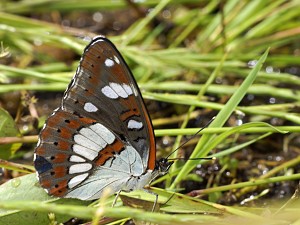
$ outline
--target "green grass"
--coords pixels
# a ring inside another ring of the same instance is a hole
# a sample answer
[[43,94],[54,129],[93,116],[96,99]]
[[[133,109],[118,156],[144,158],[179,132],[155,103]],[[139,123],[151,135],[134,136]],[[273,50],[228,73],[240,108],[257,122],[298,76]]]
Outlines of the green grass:
[[[193,139],[182,149],[192,151],[190,158],[216,157],[218,162],[203,160],[178,161],[172,166],[168,175],[159,178],[152,183],[165,189],[153,189],[160,195],[160,212],[144,212],[145,206],[138,209],[121,206],[120,200],[117,207],[111,208],[112,198],[103,198],[97,206],[50,198],[39,188],[33,175],[22,176],[21,184],[14,187],[20,181],[16,178],[0,186],[0,221],[16,224],[24,218],[32,224],[42,224],[49,220],[54,224],[75,216],[91,221],[95,224],[104,216],[124,221],[129,218],[161,224],[182,224],[186,223],[211,224],[232,224],[249,221],[265,224],[298,224],[300,219],[295,211],[299,209],[292,194],[296,188],[294,180],[299,180],[299,157],[292,155],[300,151],[297,142],[300,130],[299,56],[300,26],[299,16],[300,4],[297,0],[284,1],[280,0],[252,1],[229,0],[225,1],[165,0],[149,0],[138,4],[142,9],[152,7],[151,11],[144,17],[130,20],[130,25],[117,35],[108,35],[126,59],[148,104],[159,145],[157,154],[160,158],[179,146],[187,135],[193,135],[215,114],[216,120],[201,132],[202,136]],[[79,57],[87,43],[76,36],[96,36],[87,29],[65,28],[60,25],[36,19],[47,15],[52,19],[79,17],[86,11],[89,18],[100,9],[114,14],[109,19],[118,20],[116,10],[133,9],[123,1],[98,0],[79,1],[5,1],[0,3],[0,40],[3,46],[0,53],[0,103],[5,109],[7,96],[26,90],[33,96],[37,93],[64,92],[77,67]],[[24,130],[24,116],[34,117],[31,109],[39,105],[32,100],[23,100],[12,113],[16,122],[8,125],[12,130],[16,124],[23,136],[7,137],[2,124],[0,143],[5,145],[5,155],[13,155],[0,160],[0,166],[10,171],[27,173],[31,171],[30,162],[15,163],[16,159],[26,158],[25,152],[32,154],[38,133],[33,125]],[[219,164],[219,170],[207,179],[207,183],[190,193],[210,200],[206,201],[179,194],[184,181],[200,182],[202,177],[193,172],[198,165],[207,166]],[[244,171],[251,173],[255,169],[252,162],[265,161],[268,169],[264,174],[259,167],[256,176],[241,180],[238,167],[246,161],[238,159],[238,155],[250,149],[262,158],[252,160]],[[292,193],[286,195],[285,201],[269,202],[271,193],[281,184],[288,184]],[[238,198],[233,206],[220,205],[215,202],[232,195]],[[129,199],[139,198],[153,202],[153,196],[129,193]],[[270,166],[267,156],[277,155],[283,158]],[[257,207],[265,200],[270,211],[267,217],[264,208]],[[167,105],[167,110],[160,110],[153,101]],[[47,115],[39,115],[39,124],[42,125]],[[226,183],[226,172],[235,175]],[[240,202],[248,202],[248,207],[238,208]],[[169,141],[168,145],[161,144],[161,137]],[[176,193],[167,204],[163,205],[175,191]],[[176,154],[180,157],[185,153],[180,149]],[[25,143],[16,153],[18,143]],[[243,125],[237,126],[239,120],[243,121]],[[48,212],[56,213],[48,218]],[[36,212],[38,216],[34,217],[32,212]],[[118,21],[122,24],[128,21]]]

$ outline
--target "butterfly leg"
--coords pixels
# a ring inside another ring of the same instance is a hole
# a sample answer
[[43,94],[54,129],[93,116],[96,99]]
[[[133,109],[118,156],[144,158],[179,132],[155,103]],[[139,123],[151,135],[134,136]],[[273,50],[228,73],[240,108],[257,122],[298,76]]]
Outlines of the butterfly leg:
[[143,190],[146,192],[155,196],[155,201],[152,208],[151,212],[154,212],[158,201],[158,194],[157,194],[153,192],[148,189],[144,188]]
[[119,197],[122,190],[119,190],[117,193],[115,198],[112,204],[112,207],[114,207]]
[[165,205],[174,197],[175,193],[174,191],[171,196],[163,203],[161,204],[164,205]]

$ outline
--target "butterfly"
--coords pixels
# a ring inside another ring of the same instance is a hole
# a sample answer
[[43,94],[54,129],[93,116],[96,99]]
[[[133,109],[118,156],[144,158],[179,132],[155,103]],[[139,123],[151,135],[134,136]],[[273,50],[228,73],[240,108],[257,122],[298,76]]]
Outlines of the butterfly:
[[40,185],[45,189],[47,193],[54,196],[87,200],[100,199],[106,188],[111,195],[123,191],[127,192],[143,188],[158,176],[167,173],[172,163],[166,159],[156,160],[156,152],[155,139],[151,120],[136,82],[127,64],[113,43],[106,38],[97,35],[85,49],[75,74],[64,94],[60,107],[53,112],[46,121],[40,133],[34,156],[34,164]]

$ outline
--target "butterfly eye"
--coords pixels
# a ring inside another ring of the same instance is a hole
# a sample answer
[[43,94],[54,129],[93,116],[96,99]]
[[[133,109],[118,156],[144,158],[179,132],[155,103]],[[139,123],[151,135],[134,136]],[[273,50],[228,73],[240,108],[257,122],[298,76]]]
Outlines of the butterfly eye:
[[160,171],[162,175],[166,174],[171,166],[174,162],[173,161],[169,161],[165,158],[161,158],[157,163],[156,168]]

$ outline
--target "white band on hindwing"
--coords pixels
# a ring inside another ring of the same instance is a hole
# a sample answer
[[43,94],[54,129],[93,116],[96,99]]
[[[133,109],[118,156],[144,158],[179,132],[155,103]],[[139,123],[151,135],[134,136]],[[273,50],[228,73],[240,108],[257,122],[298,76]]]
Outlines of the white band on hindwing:
[[107,144],[112,144],[115,140],[115,135],[104,126],[99,123],[97,123],[81,129],[80,129],[78,134],[75,134],[74,137],[75,144],[73,146],[73,151],[77,154],[87,159],[92,161],[93,160],[98,156],[99,152],[107,146]]

